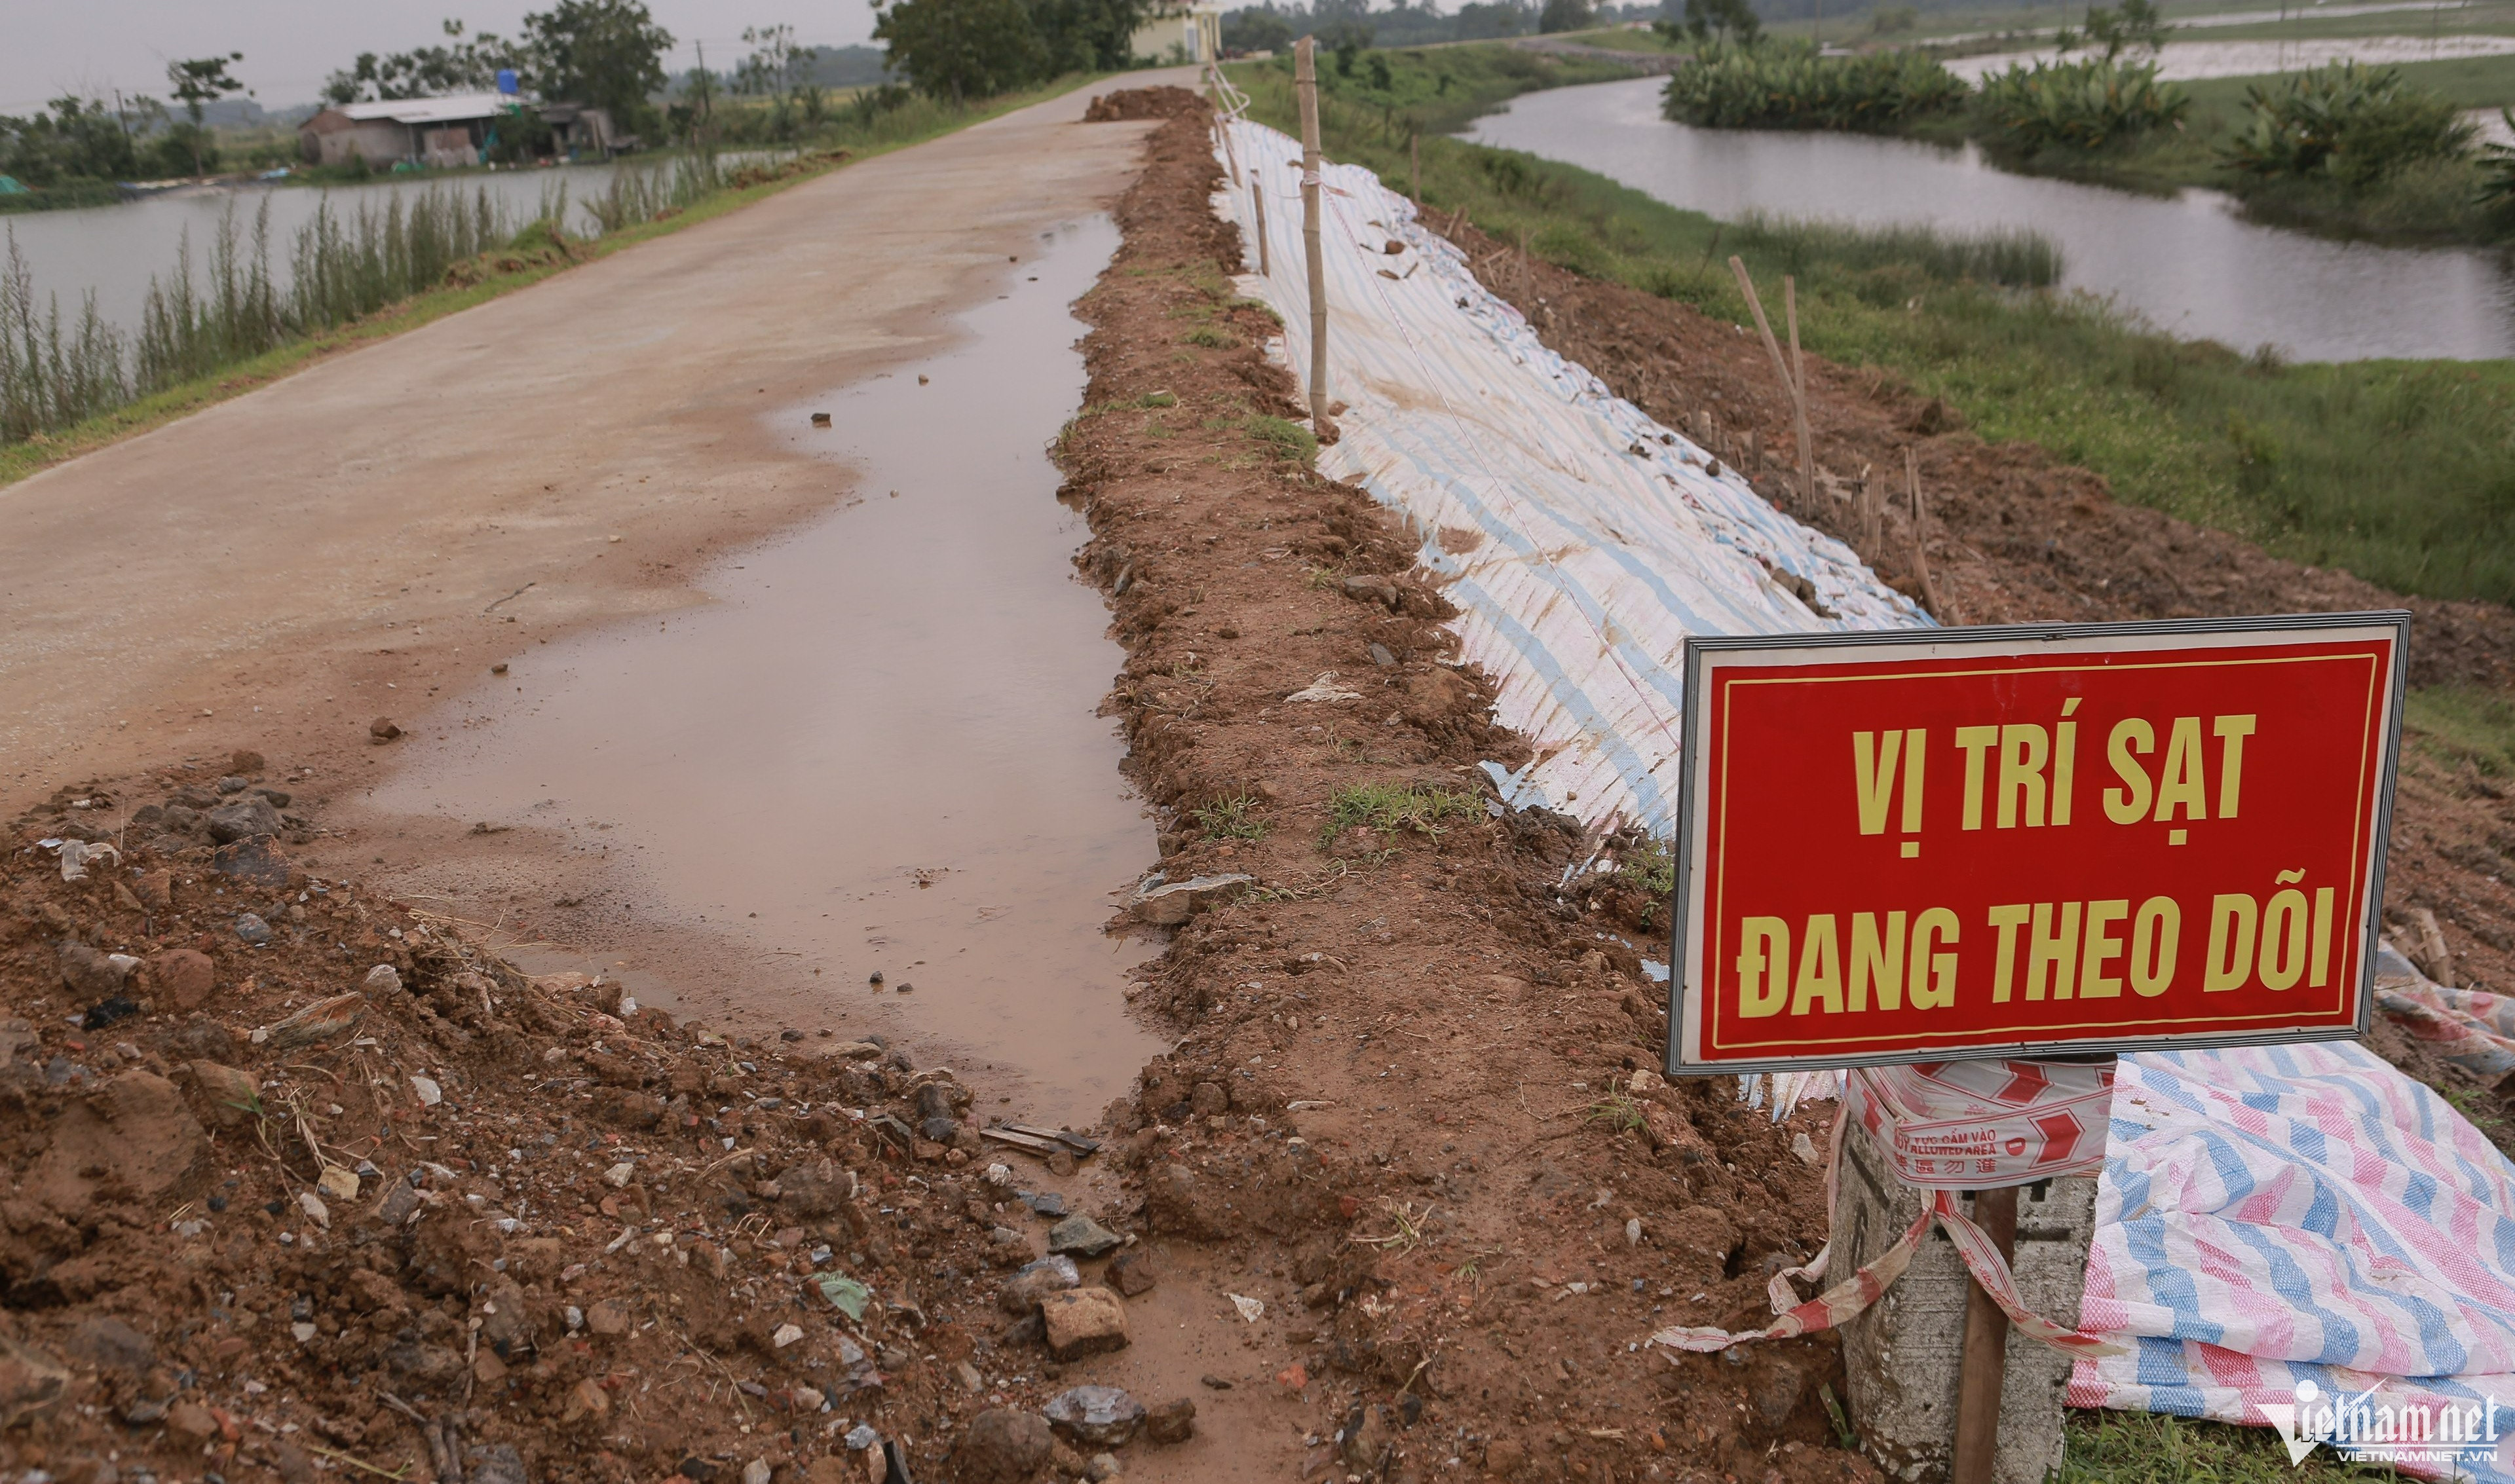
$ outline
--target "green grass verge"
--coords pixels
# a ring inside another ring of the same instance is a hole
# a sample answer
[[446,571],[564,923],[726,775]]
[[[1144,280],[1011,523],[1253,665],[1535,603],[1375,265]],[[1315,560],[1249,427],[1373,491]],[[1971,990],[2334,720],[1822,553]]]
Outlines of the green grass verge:
[[849,160],[777,180],[718,192],[671,219],[635,225],[574,245],[574,260],[493,276],[474,284],[437,288],[342,327],[297,341],[65,428],[22,442],[0,445],[0,487],[287,377],[330,355],[408,331],[636,245],[710,221],[853,163],[942,136],[1088,84],[1092,78],[1068,78],[983,102],[957,106],[923,99],[862,130],[842,130],[810,141],[814,147],[844,147],[852,151]]
[[[1336,109],[1348,129],[1375,129],[1381,142],[1395,144],[1401,164],[1408,131],[1427,136],[1450,133],[1520,94],[1545,88],[1624,79],[1639,73],[1607,59],[1556,57],[1497,42],[1370,51],[1360,55],[1350,72],[1340,71],[1337,54],[1323,54],[1318,69],[1323,107]],[[1270,82],[1272,91],[1290,99],[1293,62],[1286,55],[1268,61],[1235,64],[1231,69],[1247,88],[1252,78]]]
[[2483,773],[2499,779],[2515,777],[2515,695],[2472,687],[2438,687],[2412,692],[2406,697],[2404,727],[2407,743],[2453,769],[2467,762]]
[[2342,1463],[2327,1450],[2318,1450],[2293,1466],[2276,1433],[2267,1427],[2247,1427],[2161,1415],[2107,1412],[2073,1412],[2069,1419],[2063,1462],[2053,1484],[2339,1484],[2343,1481],[2396,1480],[2394,1470]]
[[[1739,324],[1749,315],[1722,263],[1738,252],[1775,298],[1781,273],[1798,275],[1804,341],[1845,365],[1885,367],[1921,394],[1947,398],[1988,439],[2028,439],[2106,476],[2119,497],[2244,537],[2294,561],[2348,570],[2400,592],[2515,602],[2515,362],[2379,361],[2297,366],[2149,331],[2091,303],[1934,275],[1930,260],[1875,261],[1835,231],[1752,229],[1670,206],[1576,167],[1445,138],[1424,138],[1422,158],[1426,208],[1444,216],[1463,207],[1475,224],[1507,241],[1526,230],[1532,253],[1587,276],[1626,283]],[[1406,180],[1405,138],[1329,91],[1321,107],[1328,152]],[[1237,69],[1259,119],[1280,128],[1294,122],[1290,80],[1263,64]],[[1422,64],[1390,52],[1393,72]]]

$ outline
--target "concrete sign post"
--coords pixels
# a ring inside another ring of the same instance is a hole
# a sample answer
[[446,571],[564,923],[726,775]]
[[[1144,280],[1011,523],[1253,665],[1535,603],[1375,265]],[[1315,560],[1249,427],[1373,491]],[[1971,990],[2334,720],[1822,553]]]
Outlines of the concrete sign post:
[[[1670,1076],[2038,1058],[2080,1062],[2124,1051],[2348,1038],[2367,1029],[2405,676],[2408,614],[2376,613],[2165,622],[1707,638],[1687,640],[1667,1068]],[[2020,1059],[1991,1079],[2026,1091],[1910,1121],[1845,1118],[1834,1236],[1837,1273],[1866,1264],[1906,1230],[1930,1197],[1903,1182],[1955,1191],[2020,1283],[2030,1313],[2074,1326],[2089,1230],[2102,1112],[2041,1098],[2052,1077],[2094,1072]],[[1885,1297],[1843,1327],[1855,1424],[1879,1462],[1915,1484],[1948,1470],[1958,1484],[2035,1484],[2055,1461],[2066,1358],[2010,1335],[2007,1316],[1935,1234]],[[2028,1384],[2002,1388],[2012,1360]]]

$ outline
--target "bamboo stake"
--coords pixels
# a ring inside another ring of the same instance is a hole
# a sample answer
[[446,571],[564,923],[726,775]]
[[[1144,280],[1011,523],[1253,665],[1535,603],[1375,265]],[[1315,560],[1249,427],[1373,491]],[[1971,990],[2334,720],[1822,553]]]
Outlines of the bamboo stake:
[[1942,604],[1934,586],[1926,559],[1926,507],[1917,478],[1917,464],[1915,451],[1908,445],[1905,455],[1913,528],[1913,557],[1917,576],[1921,586],[1923,599],[1931,614],[1945,623],[1953,624],[1958,621]]
[[1295,43],[1295,82],[1299,110],[1303,149],[1302,166],[1303,234],[1310,293],[1311,357],[1309,399],[1314,435],[1325,433],[1328,407],[1327,367],[1328,311],[1321,232],[1322,210],[1317,85],[1313,38],[1304,36]]
[[1812,513],[1818,509],[1811,438],[1806,413],[1805,380],[1795,311],[1794,276],[1785,274],[1783,281],[1785,292],[1785,311],[1790,352],[1794,429],[1800,478],[1800,497],[1803,509]]
[[1861,534],[1862,550],[1875,562],[1880,550],[1883,519],[1883,494],[1870,464],[1864,464],[1857,483],[1857,505]]
[[1420,136],[1411,130],[1409,140],[1411,199],[1420,216],[1422,202],[1422,195],[1421,185]]
[[1733,256],[1728,261],[1735,278],[1748,303],[1763,343],[1787,393],[1791,396],[1795,416],[1798,402],[1798,391],[1750,274],[1741,257]]
[[[1997,1452],[2000,1404],[2004,1382],[2005,1344],[2009,1323],[2006,1315],[1979,1283],[1968,1276],[1957,1421],[1950,1476],[1951,1484],[1992,1484]],[[2017,1189],[2013,1186],[1975,1191],[1973,1217],[2005,1261],[2012,1260],[2017,1217]]]
[[1220,76],[1218,60],[1208,61],[1209,87],[1215,131],[1224,153],[1234,188],[1241,183],[1242,179],[1234,144],[1228,131],[1228,121],[1222,110],[1222,80]]
[[1258,271],[1262,277],[1271,274],[1265,221],[1263,182],[1252,179],[1251,184],[1258,248]]

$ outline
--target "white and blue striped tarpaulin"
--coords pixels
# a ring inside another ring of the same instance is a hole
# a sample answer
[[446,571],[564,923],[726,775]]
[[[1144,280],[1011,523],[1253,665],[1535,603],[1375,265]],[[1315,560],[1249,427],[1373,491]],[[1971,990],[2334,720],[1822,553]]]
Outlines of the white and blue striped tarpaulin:
[[[1683,637],[1690,632],[1730,634],[1925,626],[1929,617],[1873,574],[1846,545],[1775,510],[1733,472],[1709,473],[1711,455],[1611,393],[1592,374],[1545,348],[1519,313],[1479,286],[1460,250],[1416,222],[1412,204],[1359,166],[1329,165],[1322,171],[1332,398],[1344,404],[1339,442],[1320,451],[1320,472],[1355,483],[1408,517],[1421,537],[1420,558],[1459,608],[1463,658],[1497,678],[1499,719],[1530,739],[1537,761],[1504,785],[1513,802],[1541,803],[1591,822],[1621,817],[1667,836],[1673,828]],[[1289,366],[1305,376],[1310,355],[1299,142],[1259,125],[1228,124],[1243,182],[1216,196],[1216,208],[1241,225],[1248,251],[1242,289],[1282,315]],[[1258,275],[1252,187],[1264,191],[1270,274]],[[1824,616],[1799,599],[1777,572],[1810,583]]]
[[[1839,542],[1778,512],[1678,431],[1663,427],[1541,343],[1522,316],[1480,285],[1461,251],[1418,224],[1412,204],[1357,166],[1323,168],[1331,398],[1345,405],[1319,470],[1356,484],[1410,521],[1422,562],[1458,608],[1463,656],[1499,682],[1497,719],[1531,739],[1537,761],[1499,781],[1509,803],[1541,803],[1596,824],[1619,819],[1672,832],[1684,635],[1905,627],[1931,622]],[[2122,1058],[2082,1324],[2132,1343],[2126,1354],[2078,1364],[2072,1402],[2265,1424],[2311,1381],[2320,1399],[2445,1408],[2515,1393],[2515,1169],[2443,1099],[2358,1047],[2329,1046]],[[1226,181],[1214,204],[1248,245],[1241,291],[1269,303],[1286,325],[1277,353],[1300,377],[1310,360],[1298,141],[1246,120],[1224,121]],[[2463,1456],[2460,1470],[2515,1484],[2515,1409],[2499,1420],[2507,1440]],[[1264,191],[1269,274],[1258,274],[1252,189]]]

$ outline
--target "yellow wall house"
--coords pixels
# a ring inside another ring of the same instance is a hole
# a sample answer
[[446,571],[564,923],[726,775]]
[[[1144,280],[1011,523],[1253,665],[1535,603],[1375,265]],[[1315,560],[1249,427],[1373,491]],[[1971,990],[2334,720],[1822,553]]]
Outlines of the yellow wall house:
[[1156,4],[1133,35],[1132,49],[1134,56],[1158,61],[1206,62],[1219,55],[1220,4]]

